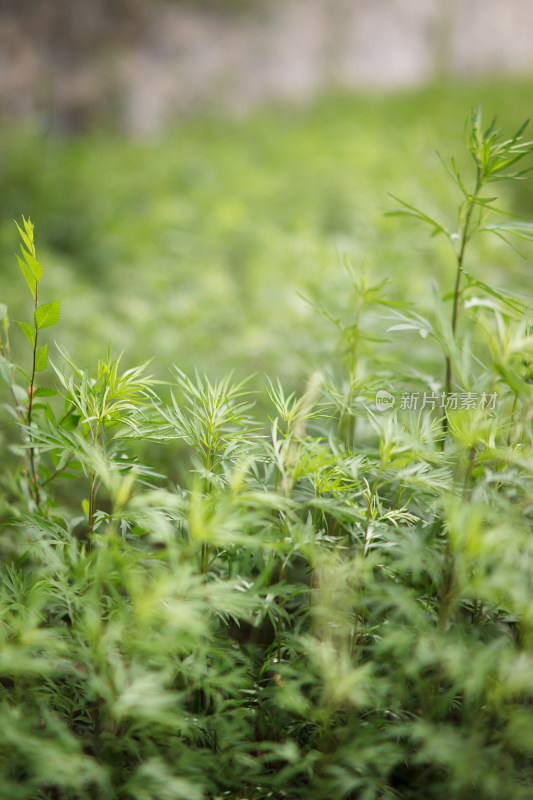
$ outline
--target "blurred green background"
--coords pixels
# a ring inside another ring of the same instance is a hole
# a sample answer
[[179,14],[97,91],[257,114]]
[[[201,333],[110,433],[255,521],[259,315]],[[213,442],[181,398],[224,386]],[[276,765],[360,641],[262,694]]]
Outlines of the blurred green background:
[[[61,298],[62,320],[54,335],[80,365],[91,367],[110,341],[115,354],[124,349],[127,366],[154,357],[152,372],[165,379],[172,363],[187,371],[196,367],[215,376],[234,368],[238,375],[267,372],[295,384],[329,356],[336,332],[302,297],[318,298],[346,319],[351,316],[343,260],[375,279],[390,278],[392,295],[419,304],[435,280],[443,291],[450,289],[455,265],[447,244],[410,221],[383,216],[395,203],[389,192],[417,205],[454,226],[458,194],[438,158],[454,155],[469,176],[464,144],[465,121],[471,108],[482,102],[486,121],[494,115],[509,134],[532,112],[532,82],[443,83],[416,90],[381,93],[326,92],[305,105],[271,104],[239,116],[203,111],[145,140],[133,139],[108,127],[68,137],[31,125],[4,126],[0,138],[0,254],[2,269],[1,299],[8,304],[12,318],[24,320],[31,311],[16,261],[17,233],[13,220],[28,214],[35,223],[38,252],[45,269],[41,299]],[[524,291],[530,287],[531,254],[525,244],[523,259],[496,239],[481,239],[471,254],[470,269],[486,280]],[[528,218],[533,212],[531,184],[502,185],[505,207]],[[24,346],[22,334],[14,333],[16,349]]]

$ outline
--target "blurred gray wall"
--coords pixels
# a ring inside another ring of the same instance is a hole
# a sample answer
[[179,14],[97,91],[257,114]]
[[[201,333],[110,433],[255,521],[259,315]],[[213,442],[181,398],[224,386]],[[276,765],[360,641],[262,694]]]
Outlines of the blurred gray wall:
[[106,117],[133,133],[145,134],[157,131],[166,120],[208,103],[239,110],[269,99],[305,100],[326,86],[389,87],[417,85],[442,76],[511,75],[533,74],[533,0],[239,0],[203,0],[23,0],[0,0],[0,116],[11,119],[34,117],[61,129],[78,130]]

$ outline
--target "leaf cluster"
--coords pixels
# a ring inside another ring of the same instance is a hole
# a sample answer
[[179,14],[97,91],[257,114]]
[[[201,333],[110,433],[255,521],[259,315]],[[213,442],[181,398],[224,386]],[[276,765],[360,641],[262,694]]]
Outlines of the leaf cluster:
[[[462,268],[463,289],[415,312],[388,299],[386,285],[348,271],[345,316],[329,311],[326,297],[316,303],[335,328],[340,344],[300,391],[287,391],[279,379],[266,386],[267,418],[257,418],[247,383],[175,371],[169,398],[141,366],[124,370],[109,351],[92,374],[60,350],[61,366],[54,365],[56,390],[36,383],[38,332],[57,321],[58,305],[38,304],[39,272],[31,222],[22,220],[23,274],[35,304],[27,371],[11,359],[7,310],[3,312],[2,373],[18,430],[5,427],[21,462],[15,474],[2,474],[0,557],[0,797],[28,800],[214,800],[218,798],[352,799],[481,797],[527,800],[533,784],[533,617],[531,575],[533,537],[532,334],[528,301],[485,284]],[[514,168],[524,148],[520,134],[504,141],[491,128],[470,140],[476,168],[492,177]],[[160,450],[180,462],[179,481],[161,474],[142,455]],[[408,338],[415,331],[434,351],[432,374],[421,367]],[[406,338],[404,363],[386,356],[390,333]],[[441,374],[441,358],[451,365],[452,404]],[[423,392],[425,406],[416,408],[399,398]],[[475,392],[486,397],[485,406],[459,402]],[[377,399],[384,388],[395,402],[384,411]],[[450,322],[447,300],[456,301],[458,311]]]

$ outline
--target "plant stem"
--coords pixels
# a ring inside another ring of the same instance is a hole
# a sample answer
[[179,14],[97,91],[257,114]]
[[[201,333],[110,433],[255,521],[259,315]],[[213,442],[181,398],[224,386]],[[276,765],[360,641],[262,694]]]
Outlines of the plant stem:
[[92,470],[89,477],[89,499],[88,522],[88,532],[92,534],[94,527],[94,517],[96,502],[96,478],[95,474]]
[[[459,248],[456,252],[457,268],[454,290],[452,315],[451,324],[453,337],[455,341],[459,312],[459,299],[461,291],[461,280],[463,273],[463,267],[466,248],[468,242],[470,238],[470,230],[473,212],[480,192],[483,184],[483,175],[480,167],[478,166],[475,186],[473,194],[469,198],[465,219],[460,235],[460,241]],[[453,376],[451,355],[446,355],[446,364],[445,391],[446,397],[451,391]],[[443,421],[443,432],[446,436],[448,425],[446,414],[444,414]]]
[[70,455],[64,465],[60,469],[56,468],[45,480],[41,481],[41,487],[43,487],[54,481],[56,477],[62,473],[70,464],[74,456]]
[[[26,420],[28,430],[29,442],[30,446],[29,453],[29,457],[32,485],[36,505],[38,509],[40,505],[40,497],[35,460],[35,449],[32,445],[33,439],[31,432],[31,426],[33,406],[33,397],[36,368],[36,357],[38,338],[38,329],[36,326],[35,331],[35,336],[33,345],[32,364],[32,369],[29,390],[28,408]],[[35,311],[37,310],[38,304],[38,284],[36,281],[35,288]]]
[[[94,529],[94,517],[96,510],[96,498],[98,489],[97,482],[97,478],[95,470],[91,468],[89,475],[89,498],[88,521],[88,533],[91,534]],[[94,429],[92,431],[92,441],[93,447],[97,447],[101,441],[101,433],[102,429],[99,425]]]
[[466,470],[463,489],[463,500],[469,500],[472,492],[472,489],[470,485],[471,478],[475,460],[476,454],[476,446],[472,445],[469,452],[467,469]]
[[[278,616],[276,623],[277,654],[277,658],[278,664],[281,663],[282,641],[282,623],[281,612]],[[279,582],[283,583],[285,575],[286,563],[287,562],[283,561],[280,568],[279,577]],[[285,605],[285,601],[286,600],[282,599],[279,604],[280,611],[282,611]]]
[[448,541],[443,574],[443,590],[441,595],[438,615],[439,619],[439,626],[444,629],[448,621],[449,616],[452,603],[452,598],[454,589],[455,575],[455,559]]
[[372,508],[374,500],[377,477],[370,489],[369,485],[369,492],[366,515],[364,531],[364,539],[363,556],[367,555],[370,542],[369,539],[369,531],[372,514]]
[[209,563],[209,548],[207,542],[203,541],[201,547],[201,574],[206,575],[208,571]]
[[[211,448],[209,443],[204,459],[204,468],[205,472],[204,483],[204,497],[207,497],[210,493],[210,485],[208,475],[211,469],[212,460],[211,459]],[[203,541],[201,547],[201,575],[207,575],[209,566],[210,548],[207,541]]]

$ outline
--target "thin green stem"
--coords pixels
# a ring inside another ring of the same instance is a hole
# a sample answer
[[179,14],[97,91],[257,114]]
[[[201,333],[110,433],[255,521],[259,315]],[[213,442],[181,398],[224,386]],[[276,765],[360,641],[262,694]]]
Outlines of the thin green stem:
[[70,455],[64,464],[60,469],[56,468],[45,480],[41,481],[41,487],[43,487],[54,481],[56,477],[62,473],[70,464],[74,457],[73,455]]
[[[355,388],[354,386],[355,380],[355,362],[352,356],[352,363],[349,374],[350,388],[346,401],[342,408],[339,418],[337,430],[337,439],[340,440],[343,432],[343,428],[353,400]],[[354,433],[353,431],[347,431],[346,438],[349,445],[353,445]]]
[[443,588],[440,600],[439,609],[439,627],[444,628],[448,621],[452,603],[455,579],[455,559],[448,541],[443,574]]
[[[514,396],[513,404],[510,417],[510,422],[514,424],[514,418],[516,410],[518,399],[518,395],[515,391]],[[512,441],[512,424],[510,424],[507,439],[507,443],[508,447],[511,447]]]
[[[453,337],[455,341],[459,314],[459,300],[461,292],[461,285],[466,247],[471,237],[470,231],[473,213],[475,207],[482,187],[484,183],[482,170],[478,165],[475,186],[473,194],[469,198],[465,217],[460,236],[459,247],[456,252],[457,268],[453,298],[453,306],[451,323]],[[451,391],[453,379],[453,372],[451,359],[451,355],[446,355],[446,362],[445,393],[447,396]],[[444,413],[443,422],[443,432],[445,437],[448,430],[448,423],[446,415]],[[444,437],[441,444],[444,448]]]
[[472,445],[469,452],[467,469],[466,470],[463,488],[463,499],[466,500],[470,499],[471,493],[472,493],[471,480],[474,464],[475,463],[476,449],[475,445]]
[[[31,431],[31,427],[33,407],[33,398],[36,369],[36,358],[39,329],[36,326],[33,346],[31,379],[28,394],[28,407],[26,421],[28,430],[29,444],[29,456],[30,468],[33,492],[37,509],[40,505],[40,496],[35,459],[35,448],[32,446],[33,438]],[[38,284],[36,280],[35,289],[35,312],[38,307]]]
[[[98,488],[97,481],[97,477],[95,472],[92,468],[89,474],[89,498],[88,521],[88,533],[91,534],[94,529],[94,518],[96,511],[96,500]],[[96,429],[92,429],[92,443],[95,448],[99,443],[101,432],[100,425]]]
[[374,500],[377,478],[373,484],[372,488],[369,487],[369,495],[368,499],[365,523],[364,532],[364,541],[363,556],[367,555],[369,543],[369,533],[370,523],[372,515],[372,508]]
[[89,499],[88,522],[88,532],[92,534],[94,527],[94,517],[96,506],[96,476],[92,470],[89,477]]
[[[277,658],[278,664],[281,663],[282,631],[282,618],[281,613],[278,616],[276,623],[277,654]],[[286,567],[286,563],[287,562],[283,561],[280,568],[279,577],[279,582],[283,583],[285,575]],[[282,611],[285,605],[285,601],[283,598],[279,603],[280,612]]]
[[[212,467],[212,461],[211,440],[207,447],[204,458],[204,468],[205,472],[204,481],[204,496],[207,497],[210,492],[210,485],[208,475]],[[208,543],[204,541],[201,546],[201,575],[207,575],[209,566],[210,550]]]

